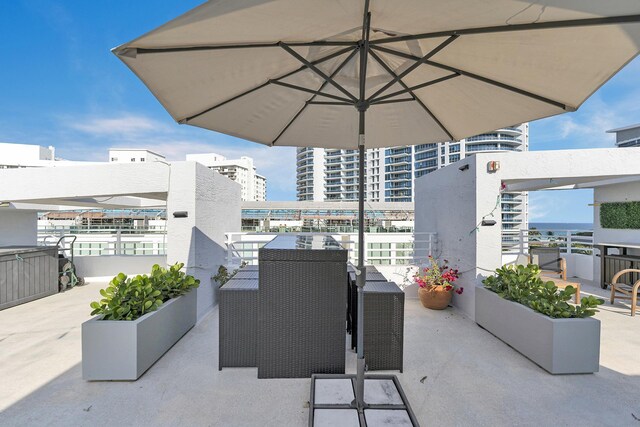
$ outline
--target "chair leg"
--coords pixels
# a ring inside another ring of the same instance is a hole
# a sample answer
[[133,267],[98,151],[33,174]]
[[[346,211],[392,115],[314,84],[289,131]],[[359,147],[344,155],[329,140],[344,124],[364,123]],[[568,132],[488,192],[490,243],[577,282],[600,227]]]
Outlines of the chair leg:
[[640,280],[638,280],[634,285],[632,288],[632,292],[631,301],[632,302],[631,309],[631,316],[635,316],[636,307],[637,303],[638,289],[640,286]]
[[611,290],[610,303],[613,304],[614,304],[615,298],[615,284],[613,283],[609,286],[611,286]]
[[581,286],[580,282],[575,284],[576,292],[574,296],[575,300],[575,304],[578,305],[581,303]]

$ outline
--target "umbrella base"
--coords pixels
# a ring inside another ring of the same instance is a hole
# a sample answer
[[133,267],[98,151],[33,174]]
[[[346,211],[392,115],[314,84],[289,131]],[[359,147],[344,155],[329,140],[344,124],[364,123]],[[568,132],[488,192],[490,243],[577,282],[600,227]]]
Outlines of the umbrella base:
[[365,409],[360,413],[354,405],[356,375],[343,374],[314,374],[311,381],[309,416],[309,427],[341,426],[358,427],[391,426],[409,426],[420,427],[413,413],[397,377],[393,375],[365,375],[365,384],[364,391]]

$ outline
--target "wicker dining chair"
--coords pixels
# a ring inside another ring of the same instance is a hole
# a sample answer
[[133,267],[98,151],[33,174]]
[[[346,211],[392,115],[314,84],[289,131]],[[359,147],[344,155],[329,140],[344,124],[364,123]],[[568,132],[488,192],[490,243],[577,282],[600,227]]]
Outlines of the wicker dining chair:
[[[631,300],[631,316],[635,316],[638,293],[640,286],[640,269],[624,269],[615,274],[612,279],[611,288],[611,296],[610,301],[612,305],[616,298],[621,299]],[[627,275],[628,282],[634,284],[618,283],[618,281],[623,275]]]

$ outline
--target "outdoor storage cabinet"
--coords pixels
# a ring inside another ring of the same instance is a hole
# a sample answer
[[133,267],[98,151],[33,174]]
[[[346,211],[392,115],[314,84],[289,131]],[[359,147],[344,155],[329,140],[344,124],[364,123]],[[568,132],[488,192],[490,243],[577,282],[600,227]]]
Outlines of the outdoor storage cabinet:
[[258,279],[237,279],[233,278],[220,288],[219,299],[219,369],[226,367],[256,367],[257,329]]
[[347,299],[347,252],[330,236],[294,236],[278,236],[259,250],[259,268],[260,284],[258,294],[258,348],[257,357],[259,378],[296,378],[309,377],[315,373],[345,373],[345,314]]
[[21,247],[14,246],[10,247],[0,247],[0,310],[4,309],[58,293],[58,258],[56,246],[35,246]]

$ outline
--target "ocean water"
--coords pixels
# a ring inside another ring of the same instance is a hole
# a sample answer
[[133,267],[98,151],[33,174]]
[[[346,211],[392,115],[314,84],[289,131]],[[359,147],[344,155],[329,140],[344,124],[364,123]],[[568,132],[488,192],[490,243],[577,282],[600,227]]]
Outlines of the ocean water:
[[593,230],[593,223],[567,223],[545,222],[529,222],[529,228],[535,228],[539,230],[547,230],[551,231],[556,230]]

